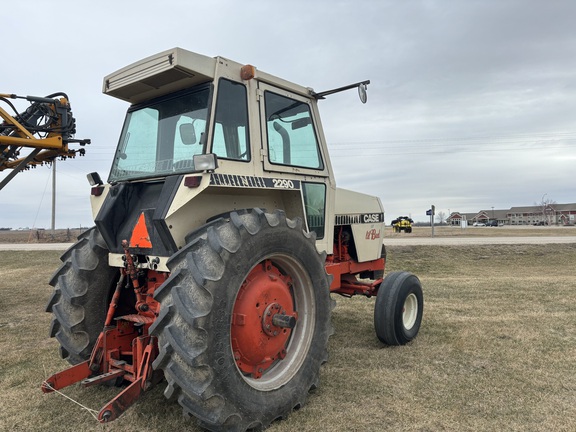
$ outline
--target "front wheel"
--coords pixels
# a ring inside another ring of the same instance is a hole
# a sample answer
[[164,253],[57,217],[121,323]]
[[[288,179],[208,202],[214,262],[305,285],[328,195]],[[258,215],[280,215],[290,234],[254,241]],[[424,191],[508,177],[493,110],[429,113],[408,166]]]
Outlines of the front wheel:
[[327,341],[331,332],[330,317],[332,303],[329,294],[329,280],[324,268],[325,255],[317,253],[314,235],[303,232],[301,220],[291,221],[280,211],[271,214],[256,209],[249,211],[231,213],[226,217],[211,222],[188,237],[188,245],[168,261],[172,275],[155,295],[161,304],[160,315],[150,331],[158,337],[160,353],[153,367],[162,368],[169,384],[164,395],[177,398],[185,413],[196,416],[202,426],[211,430],[244,430],[267,426],[276,419],[285,417],[294,409],[304,404],[309,390],[317,386],[320,366],[327,358]]
[[403,345],[414,339],[418,334],[422,319],[424,302],[421,283],[415,275],[404,271],[388,273],[379,289],[375,303],[374,318],[374,324],[377,335],[380,341],[388,345]]

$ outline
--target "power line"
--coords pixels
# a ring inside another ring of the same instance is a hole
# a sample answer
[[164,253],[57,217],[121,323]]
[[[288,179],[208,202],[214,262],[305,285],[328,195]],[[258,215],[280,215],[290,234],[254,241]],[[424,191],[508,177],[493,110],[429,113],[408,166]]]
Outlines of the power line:
[[[515,148],[495,149],[468,149],[456,151],[403,151],[383,153],[356,153],[352,154],[348,153],[344,154],[339,154],[331,153],[331,157],[334,158],[347,157],[345,158],[355,157],[388,156],[420,155],[440,155],[448,153],[454,154],[459,153],[484,153],[520,151],[537,150],[565,150],[565,147],[535,147],[528,149]],[[366,149],[370,151],[374,149]]]
[[512,142],[522,142],[538,140],[576,140],[576,132],[558,132],[556,133],[515,134],[505,135],[495,135],[464,137],[424,138],[412,139],[389,139],[361,141],[333,142],[329,144],[333,146],[368,144],[397,144],[420,143],[426,143],[469,142],[486,141],[490,142],[494,141],[503,142],[501,141]]
[[[473,146],[478,146],[483,145],[487,146],[506,145],[517,145],[518,148],[531,148],[536,144],[540,145],[545,144],[559,144],[558,140],[534,140],[530,141],[502,141],[498,142],[494,141],[489,142],[487,141],[471,143],[458,142],[453,144],[449,143],[432,143],[425,145],[410,145],[402,141],[388,142],[380,142],[352,143],[338,145],[330,144],[328,145],[336,150],[353,149],[363,148],[368,149],[395,148],[400,146],[407,148],[430,148],[434,149],[439,148],[467,148]],[[573,139],[562,140],[564,141],[576,141],[576,137]]]
[[[509,152],[540,150],[561,150],[571,146],[572,142],[576,141],[576,133],[551,133],[547,134],[523,134],[477,137],[410,139],[367,141],[361,141],[342,143],[329,143],[333,157],[360,157],[382,155],[412,155],[425,154],[462,153]],[[338,155],[342,151],[347,151],[346,155]],[[373,152],[373,150],[380,150],[380,152]],[[353,154],[350,150],[354,150]]]

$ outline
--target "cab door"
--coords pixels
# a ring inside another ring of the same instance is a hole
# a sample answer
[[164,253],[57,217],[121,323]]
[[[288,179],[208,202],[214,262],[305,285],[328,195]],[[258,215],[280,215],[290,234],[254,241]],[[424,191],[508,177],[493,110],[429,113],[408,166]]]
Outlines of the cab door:
[[308,175],[322,177],[328,177],[328,171],[319,141],[311,108],[308,99],[285,90],[259,82],[261,120],[263,141],[264,167],[265,171],[293,173],[299,175]]
[[328,251],[332,249],[326,221],[327,209],[327,197],[331,192],[330,188],[329,163],[321,145],[313,109],[308,99],[283,89],[259,82],[262,146],[262,157],[263,169],[272,176],[277,173],[288,182],[292,179],[299,181],[308,230],[316,232],[318,240],[326,240],[321,248]]

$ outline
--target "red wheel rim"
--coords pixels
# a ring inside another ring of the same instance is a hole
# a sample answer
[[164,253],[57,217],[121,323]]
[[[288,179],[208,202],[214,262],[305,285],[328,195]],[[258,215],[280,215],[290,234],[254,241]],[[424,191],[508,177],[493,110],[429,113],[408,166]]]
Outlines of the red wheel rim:
[[274,323],[274,315],[297,318],[292,291],[293,280],[290,276],[282,273],[278,267],[270,260],[265,260],[253,268],[244,281],[239,291],[234,305],[231,326],[231,340],[233,353],[237,366],[242,373],[257,380],[278,361],[286,357],[286,349],[292,333],[292,328],[279,326]]

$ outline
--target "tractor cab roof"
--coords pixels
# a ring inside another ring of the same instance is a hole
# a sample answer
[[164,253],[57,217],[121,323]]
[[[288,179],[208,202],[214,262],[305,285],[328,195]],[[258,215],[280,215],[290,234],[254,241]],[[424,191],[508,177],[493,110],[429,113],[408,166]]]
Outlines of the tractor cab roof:
[[136,62],[106,76],[103,82],[103,93],[113,96],[133,104],[142,102],[204,83],[213,81],[221,76],[238,81],[254,79],[272,84],[303,96],[310,97],[315,94],[312,89],[301,86],[260,71],[250,65],[243,65],[222,57],[210,57],[188,51],[181,48],[173,48]]

